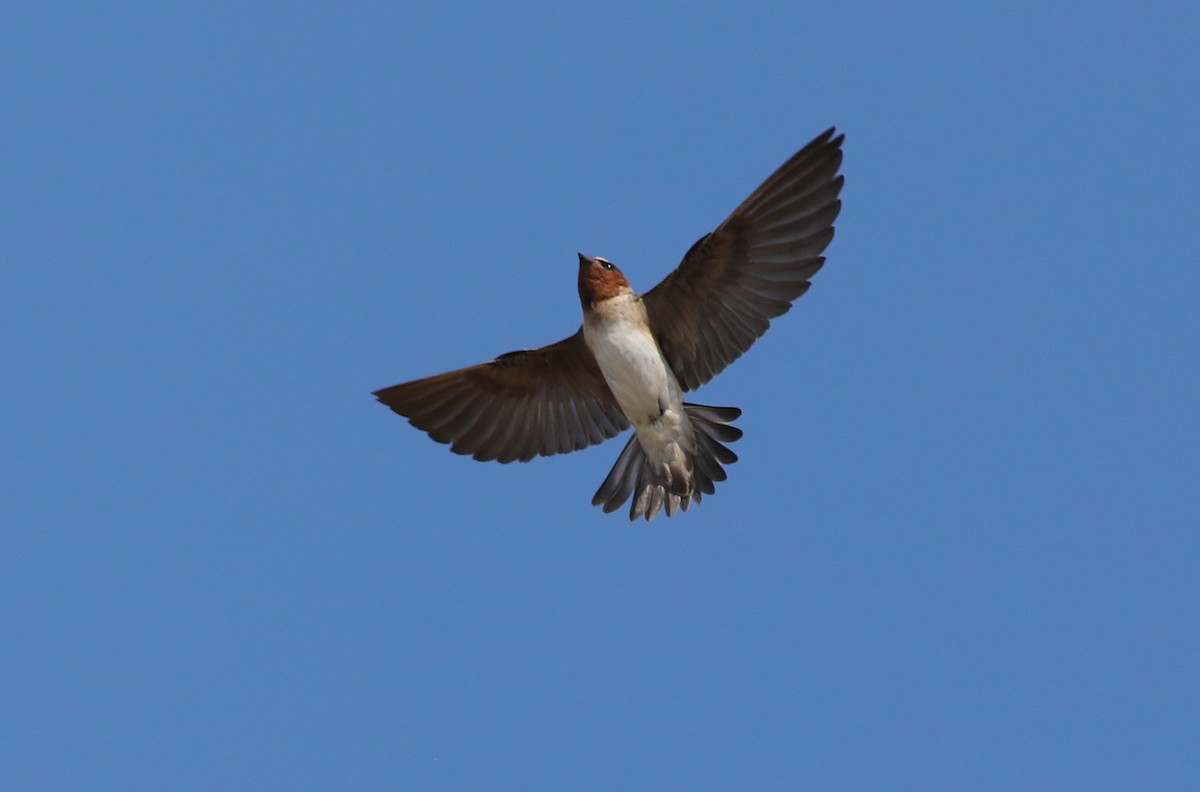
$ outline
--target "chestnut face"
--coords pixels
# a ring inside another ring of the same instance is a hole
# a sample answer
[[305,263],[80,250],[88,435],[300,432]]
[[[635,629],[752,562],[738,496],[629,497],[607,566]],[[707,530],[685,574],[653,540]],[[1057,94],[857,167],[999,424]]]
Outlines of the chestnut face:
[[600,257],[589,257],[579,253],[580,266],[578,284],[581,302],[585,310],[599,301],[623,294],[631,292],[630,284],[618,268],[608,260]]

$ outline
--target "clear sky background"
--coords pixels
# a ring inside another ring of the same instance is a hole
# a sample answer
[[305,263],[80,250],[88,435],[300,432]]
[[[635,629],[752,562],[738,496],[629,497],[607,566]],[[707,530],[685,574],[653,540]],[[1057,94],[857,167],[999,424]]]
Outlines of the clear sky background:
[[[8,7],[0,34],[0,416],[0,788],[6,790],[921,789],[1200,789],[1200,65],[1197,3],[650,4],[44,3]],[[374,401],[370,390],[560,339],[579,327],[576,250],[610,257],[645,291],[795,149],[832,124],[846,133],[844,209],[815,287],[747,354],[694,398],[745,409],[729,480],[685,516],[634,524],[589,505],[624,440],[575,454],[505,466],[456,457]]]

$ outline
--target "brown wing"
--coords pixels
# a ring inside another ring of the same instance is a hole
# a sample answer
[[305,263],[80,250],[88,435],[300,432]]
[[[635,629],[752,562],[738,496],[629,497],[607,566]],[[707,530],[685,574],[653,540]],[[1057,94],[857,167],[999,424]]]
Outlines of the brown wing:
[[450,450],[483,461],[527,461],[535,456],[571,452],[602,442],[629,427],[580,332],[544,348],[509,353],[483,364],[385,388],[374,393],[378,400],[439,442],[452,444]]
[[810,286],[809,279],[825,262],[821,254],[834,236],[833,222],[840,210],[843,177],[837,174],[842,159],[841,144],[845,135],[835,136],[831,128],[795,154],[734,211],[716,230],[695,242],[677,269],[644,296],[652,330],[683,389],[697,389],[745,352],[767,329],[771,319],[785,313]]

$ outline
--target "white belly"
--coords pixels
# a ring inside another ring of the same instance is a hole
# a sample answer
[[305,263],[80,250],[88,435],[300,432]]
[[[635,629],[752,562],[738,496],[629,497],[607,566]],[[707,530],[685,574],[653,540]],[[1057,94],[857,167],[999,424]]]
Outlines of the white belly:
[[619,405],[634,428],[651,465],[666,479],[682,477],[690,478],[690,456],[696,451],[694,431],[683,407],[682,390],[650,333],[622,318],[605,321],[586,321],[584,327],[585,339]]
[[681,407],[682,401],[680,390],[657,345],[648,333],[623,320],[592,323],[585,327],[585,337],[609,386],[625,414],[635,426],[648,423],[659,417],[666,408]]
[[622,409],[634,424],[645,423],[660,414],[660,401],[669,398],[670,390],[666,365],[656,345],[650,336],[625,322],[611,322],[602,324],[592,336],[592,350],[604,376]]

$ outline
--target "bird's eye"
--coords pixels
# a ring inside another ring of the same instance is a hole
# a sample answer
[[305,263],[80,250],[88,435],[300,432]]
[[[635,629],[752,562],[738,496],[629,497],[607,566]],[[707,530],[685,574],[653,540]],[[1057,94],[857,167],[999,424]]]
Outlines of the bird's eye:
[[601,264],[601,266],[607,270],[614,270],[615,268],[613,264],[609,261],[601,258],[596,258],[597,262]]

